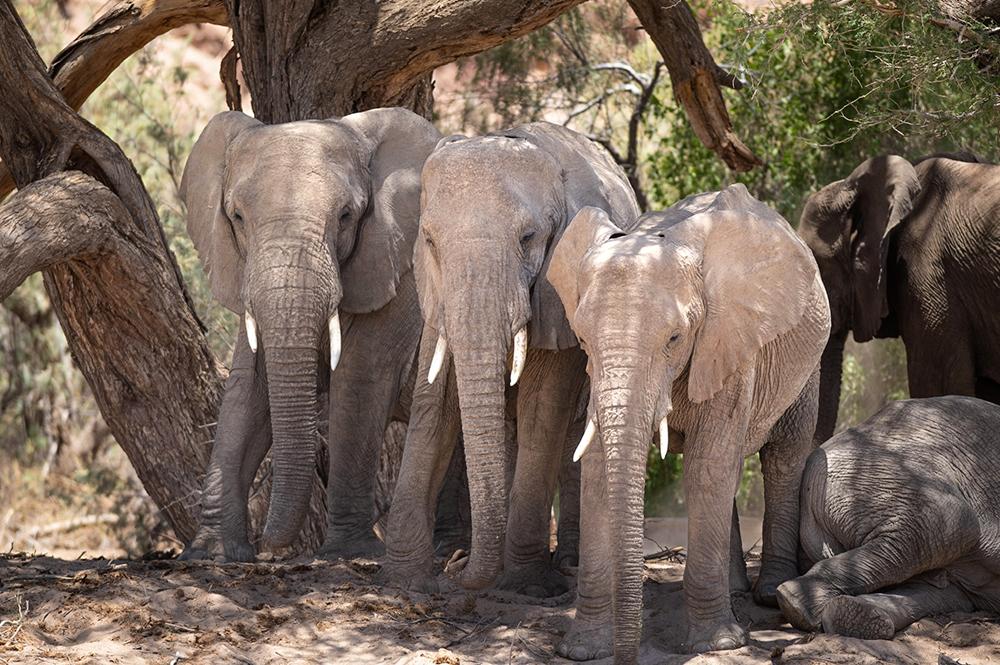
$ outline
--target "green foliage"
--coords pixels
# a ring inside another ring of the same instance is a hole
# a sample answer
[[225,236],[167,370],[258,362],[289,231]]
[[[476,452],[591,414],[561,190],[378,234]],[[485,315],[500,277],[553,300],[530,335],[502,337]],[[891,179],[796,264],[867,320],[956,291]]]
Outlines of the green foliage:
[[763,167],[745,174],[733,174],[697,140],[677,105],[656,103],[646,132],[657,141],[657,151],[647,157],[653,197],[662,207],[683,196],[742,181],[756,197],[774,206],[794,224],[805,196],[824,184],[847,176],[863,159],[887,151],[912,157],[939,150],[970,149],[988,157],[994,155],[999,126],[997,116],[1000,95],[996,83],[996,63],[989,72],[981,69],[983,53],[933,21],[925,2],[897,3],[901,15],[888,15],[865,2],[835,3],[823,0],[809,4],[790,3],[766,15],[748,14],[733,3],[702,3],[710,24],[704,36],[717,60],[740,73],[749,83],[743,91],[728,93],[726,99],[734,127],[764,162]]

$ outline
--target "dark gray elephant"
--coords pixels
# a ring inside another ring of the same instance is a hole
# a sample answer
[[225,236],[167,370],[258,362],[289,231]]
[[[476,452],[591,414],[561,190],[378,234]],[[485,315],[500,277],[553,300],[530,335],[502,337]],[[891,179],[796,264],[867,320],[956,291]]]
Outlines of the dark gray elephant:
[[329,376],[329,427],[330,461],[327,534],[322,552],[330,557],[378,554],[382,546],[373,533],[374,480],[382,437],[413,365],[422,325],[412,269],[412,250],[419,219],[420,170],[441,135],[424,119],[403,109],[389,107],[322,121],[306,121],[267,126],[239,112],[220,113],[208,124],[193,149],[183,175],[182,194],[188,209],[188,230],[206,270],[213,294],[224,306],[244,316],[218,421],[216,440],[206,477],[201,527],[186,556],[224,555],[235,560],[252,560],[256,552],[247,535],[247,494],[255,473],[273,440],[273,486],[261,550],[271,550],[292,544],[308,510],[317,446],[320,384]]
[[[503,571],[500,587],[534,595],[553,595],[566,589],[566,582],[551,566],[549,547],[549,517],[565,439],[586,380],[585,359],[564,314],[562,304],[544,275],[552,250],[571,217],[585,205],[598,206],[623,226],[637,218],[639,210],[626,176],[601,147],[573,131],[548,123],[534,123],[477,138],[453,137],[441,142],[424,167],[420,233],[415,248],[415,268],[425,324],[407,442],[387,531],[388,579],[411,587],[432,588],[431,509],[451,453],[453,431],[463,430],[472,511],[472,544],[459,581],[470,589],[491,585]],[[505,471],[511,466],[504,431],[508,383],[516,384],[517,456],[509,502]]]
[[616,663],[635,663],[641,634],[642,588],[643,495],[647,454],[651,437],[658,436],[660,453],[683,452],[689,547],[684,582],[688,621],[687,648],[696,652],[740,647],[748,640],[730,605],[730,552],[733,505],[744,458],[760,450],[765,486],[762,566],[754,593],[757,601],[774,604],[777,585],[797,575],[798,501],[800,473],[813,446],[820,356],[829,332],[829,309],[814,259],[784,219],[748,194],[741,184],[722,191],[688,197],[665,211],[643,214],[634,230],[626,232],[601,211],[589,207],[578,214],[559,241],[547,274],[561,297],[569,320],[589,359],[591,419],[575,456],[582,459],[581,550],[576,621],[557,651],[577,661],[614,655]]
[[912,163],[896,155],[868,159],[843,180],[831,183],[807,199],[798,231],[815,256],[830,300],[832,325],[830,340],[823,358],[817,441],[827,440],[835,429],[840,390],[844,343],[850,330],[858,343],[877,337],[902,337],[906,350],[910,396],[919,397],[954,394],[974,396],[1000,403],[1000,188],[1000,166],[976,162],[972,155],[932,156]]
[[798,628],[870,639],[891,639],[894,633],[925,616],[977,609],[1000,614],[1000,406],[970,397],[948,396],[891,403],[862,424],[838,434],[809,457],[802,482],[800,535],[809,572],[778,587],[778,599],[785,616]]

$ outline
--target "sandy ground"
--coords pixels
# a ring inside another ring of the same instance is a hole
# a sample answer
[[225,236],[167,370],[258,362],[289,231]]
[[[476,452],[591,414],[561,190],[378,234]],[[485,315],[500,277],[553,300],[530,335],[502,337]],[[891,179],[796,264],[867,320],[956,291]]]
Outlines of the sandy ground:
[[[569,663],[553,654],[572,617],[572,593],[545,607],[522,598],[490,592],[472,594],[456,589],[429,596],[379,587],[374,581],[377,562],[332,563],[320,561],[244,564],[189,563],[172,560],[133,561],[98,559],[68,560],[10,554],[0,556],[0,663],[158,663],[177,665],[201,663],[392,663],[396,664]],[[733,602],[740,620],[751,627],[751,645],[737,651],[696,656],[677,655],[683,629],[680,562],[648,562],[645,589],[645,633],[641,663],[859,663],[941,664],[1000,663],[1000,622],[980,613],[923,619],[892,641],[863,641],[791,631],[777,611],[755,606],[746,594]]]

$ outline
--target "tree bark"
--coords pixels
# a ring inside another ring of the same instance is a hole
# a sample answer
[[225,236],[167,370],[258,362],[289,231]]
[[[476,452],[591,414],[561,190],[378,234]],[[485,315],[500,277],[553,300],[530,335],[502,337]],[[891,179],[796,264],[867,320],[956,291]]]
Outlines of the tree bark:
[[[46,287],[74,359],[88,381],[109,428],[129,458],[148,493],[160,507],[179,539],[191,538],[196,526],[201,471],[207,463],[214,421],[221,393],[221,372],[207,346],[202,325],[192,309],[178,269],[168,249],[154,208],[135,170],[115,143],[73,112],[56,89],[9,0],[0,0],[0,129],[0,153],[20,190],[0,211],[0,296],[5,296],[31,272],[43,270]],[[90,174],[61,173],[62,169],[76,169]]]

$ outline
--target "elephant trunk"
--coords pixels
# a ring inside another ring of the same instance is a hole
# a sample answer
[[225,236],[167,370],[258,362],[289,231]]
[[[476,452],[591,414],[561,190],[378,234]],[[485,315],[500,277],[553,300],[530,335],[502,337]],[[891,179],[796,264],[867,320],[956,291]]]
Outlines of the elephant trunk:
[[616,348],[602,345],[597,353],[605,368],[610,364],[615,370],[599,372],[593,393],[596,404],[595,410],[604,451],[610,519],[615,540],[621,548],[613,563],[613,626],[615,663],[632,663],[637,661],[641,635],[642,583],[643,504],[646,460],[653,429],[654,414],[645,401],[646,388],[642,383],[648,375],[648,355],[635,348]]
[[512,319],[504,291],[493,284],[481,284],[481,279],[464,279],[462,288],[451,288],[452,297],[446,304],[446,326],[456,374],[470,494],[472,519],[472,537],[469,559],[460,579],[464,587],[472,589],[484,588],[494,581],[501,571],[508,506],[507,469],[510,462],[505,445],[506,363],[512,340]]
[[822,355],[820,369],[819,407],[814,442],[818,445],[823,443],[833,435],[836,426],[841,392],[842,370],[843,357],[847,331],[832,332]]
[[[341,292],[337,267],[321,237],[310,243],[301,241],[262,243],[262,251],[252,258],[251,278],[248,282],[249,306],[260,333],[267,375],[273,440],[272,451],[273,478],[270,501],[261,549],[268,550],[289,546],[298,535],[308,510],[315,472],[316,449],[319,444],[318,419],[318,379],[320,352],[330,319],[336,315]],[[334,344],[339,347],[339,329]]]

